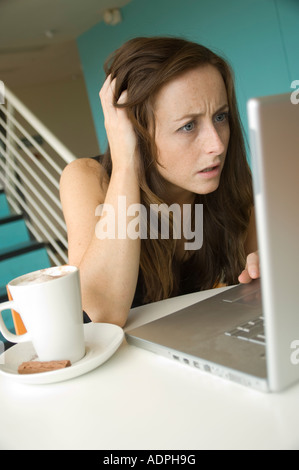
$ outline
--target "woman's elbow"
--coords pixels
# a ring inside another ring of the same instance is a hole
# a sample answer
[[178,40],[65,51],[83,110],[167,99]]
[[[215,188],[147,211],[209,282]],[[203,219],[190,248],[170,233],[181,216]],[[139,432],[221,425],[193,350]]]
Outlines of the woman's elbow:
[[86,313],[92,322],[97,323],[108,323],[116,325],[122,328],[125,326],[128,316],[130,309],[123,306],[118,306],[112,304],[108,306],[103,306],[103,303],[100,307],[88,304],[83,303],[83,309]]

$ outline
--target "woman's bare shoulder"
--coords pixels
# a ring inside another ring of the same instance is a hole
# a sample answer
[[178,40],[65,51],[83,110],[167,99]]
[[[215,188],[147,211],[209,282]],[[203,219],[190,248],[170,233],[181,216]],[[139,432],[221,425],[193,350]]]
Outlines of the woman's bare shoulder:
[[105,169],[98,161],[92,158],[78,158],[65,167],[62,173],[60,181],[60,190],[64,192],[64,191],[73,186],[76,186],[78,190],[86,188],[90,190],[94,188],[101,192],[106,193],[109,182],[109,178]]

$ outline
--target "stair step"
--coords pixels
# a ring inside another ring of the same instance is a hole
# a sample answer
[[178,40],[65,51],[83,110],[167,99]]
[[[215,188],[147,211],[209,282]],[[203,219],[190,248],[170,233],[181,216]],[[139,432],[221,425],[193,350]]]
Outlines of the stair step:
[[4,216],[0,216],[0,225],[4,225],[4,224],[19,220],[23,219],[23,215],[21,214],[11,214]]
[[1,189],[0,192],[0,217],[4,217],[9,215],[10,214],[10,210],[6,197],[5,193],[3,189]]
[[15,244],[7,248],[1,248],[0,251],[0,262],[10,258],[18,256],[45,247],[45,243],[41,242],[38,242],[34,240],[29,240],[19,243]]
[[25,222],[22,215],[18,215],[14,214],[15,215],[11,215],[4,217],[0,218],[0,244],[1,250],[5,249],[17,244],[30,240],[30,236]]
[[51,265],[45,246],[45,244],[34,241],[26,242],[13,247],[9,250],[0,250],[0,286],[5,286],[9,281],[26,273],[50,267]]
[[6,290],[6,286],[0,286],[0,303],[7,301],[8,301],[7,291]]

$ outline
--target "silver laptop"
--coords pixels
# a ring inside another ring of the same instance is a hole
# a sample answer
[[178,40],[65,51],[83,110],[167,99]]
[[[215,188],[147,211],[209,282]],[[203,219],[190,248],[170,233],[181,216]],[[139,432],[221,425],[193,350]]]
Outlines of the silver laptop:
[[299,105],[291,103],[291,93],[251,99],[247,105],[249,124],[258,236],[261,270],[261,279],[246,285],[238,285],[212,297],[137,328],[126,332],[127,342],[165,356],[179,362],[259,390],[277,392],[299,381]]

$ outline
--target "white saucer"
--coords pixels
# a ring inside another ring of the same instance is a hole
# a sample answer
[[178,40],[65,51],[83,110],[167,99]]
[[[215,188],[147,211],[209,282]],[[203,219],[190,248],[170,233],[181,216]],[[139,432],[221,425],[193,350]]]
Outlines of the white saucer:
[[115,325],[102,323],[89,323],[84,325],[84,332],[86,349],[86,353],[84,357],[69,367],[54,371],[24,375],[18,373],[18,368],[21,363],[36,359],[36,354],[31,342],[19,343],[9,349],[0,356],[0,374],[21,383],[32,384],[48,384],[67,380],[84,374],[94,369],[102,364],[106,361],[116,352],[123,340],[124,334],[123,329]]

